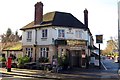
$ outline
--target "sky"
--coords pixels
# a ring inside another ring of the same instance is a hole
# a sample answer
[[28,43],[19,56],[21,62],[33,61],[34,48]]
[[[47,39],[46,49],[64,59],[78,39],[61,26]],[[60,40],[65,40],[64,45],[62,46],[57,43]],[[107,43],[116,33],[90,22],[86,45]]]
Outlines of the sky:
[[[9,27],[13,32],[18,31],[21,36],[22,32],[22,31],[18,30],[21,28],[34,20],[34,7],[35,3],[39,2],[41,1],[44,5],[43,10],[43,14],[48,13],[46,12],[58,11],[71,13],[73,15],[79,20],[84,23],[84,16],[83,12],[86,7],[88,11],[88,26],[93,36],[94,40],[96,43],[95,38],[96,40],[95,35],[103,34],[103,44],[101,44],[101,48],[104,49],[106,44],[106,41],[110,39],[110,37],[116,37],[117,39],[118,19],[118,11],[117,2],[120,0],[1,0],[0,3],[0,28],[0,35],[6,32]],[[96,46],[99,44],[95,44]]]

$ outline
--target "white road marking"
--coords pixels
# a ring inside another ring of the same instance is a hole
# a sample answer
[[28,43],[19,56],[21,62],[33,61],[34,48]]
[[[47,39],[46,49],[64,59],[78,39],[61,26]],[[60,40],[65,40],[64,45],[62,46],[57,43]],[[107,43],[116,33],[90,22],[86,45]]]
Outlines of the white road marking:
[[103,66],[106,71],[107,69],[103,63],[101,61],[101,63]]

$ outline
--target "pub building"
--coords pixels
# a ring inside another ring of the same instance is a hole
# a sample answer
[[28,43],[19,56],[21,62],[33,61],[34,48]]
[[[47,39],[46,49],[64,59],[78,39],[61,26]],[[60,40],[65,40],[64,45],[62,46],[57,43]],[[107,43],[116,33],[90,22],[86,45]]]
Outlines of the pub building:
[[69,62],[69,66],[72,67],[87,67],[87,66],[89,62],[89,58],[91,53],[91,49],[88,46],[92,47],[94,42],[92,35],[89,28],[88,27],[88,12],[86,8],[84,11],[84,24],[75,17],[70,13],[57,11],[49,12],[43,15],[43,3],[41,2],[37,2],[35,5],[35,20],[32,22],[21,28],[20,30],[22,30],[22,49],[25,56],[27,54],[32,60],[33,61],[38,61],[40,58],[45,57],[43,58],[48,58],[50,63],[52,63],[53,57],[55,55],[57,55],[57,58],[66,54],[67,58]]

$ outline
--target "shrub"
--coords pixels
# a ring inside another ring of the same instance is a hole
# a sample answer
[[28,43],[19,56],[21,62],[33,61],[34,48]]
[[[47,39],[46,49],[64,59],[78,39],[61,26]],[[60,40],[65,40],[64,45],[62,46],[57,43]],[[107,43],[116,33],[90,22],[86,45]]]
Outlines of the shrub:
[[26,56],[19,58],[18,59],[18,65],[17,63],[18,67],[23,67],[26,62],[27,64],[30,60],[30,57]]
[[67,55],[66,54],[60,57],[58,57],[58,62],[59,66],[62,66],[63,68],[67,68],[69,64],[69,61]]
[[17,64],[16,63],[12,63],[11,67],[12,65],[12,68],[17,68]]
[[1,57],[0,60],[0,62],[6,62],[6,58],[5,57]]
[[59,66],[63,66],[63,64],[62,57],[58,57],[58,62]]

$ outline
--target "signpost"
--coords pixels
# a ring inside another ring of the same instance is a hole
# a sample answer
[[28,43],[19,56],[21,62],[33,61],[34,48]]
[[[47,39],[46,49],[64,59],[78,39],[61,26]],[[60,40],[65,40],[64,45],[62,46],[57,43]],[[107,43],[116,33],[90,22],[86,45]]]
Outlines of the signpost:
[[99,69],[101,69],[101,58],[100,55],[101,57],[100,45],[100,43],[103,43],[103,35],[96,35],[96,43],[98,43],[99,45]]

